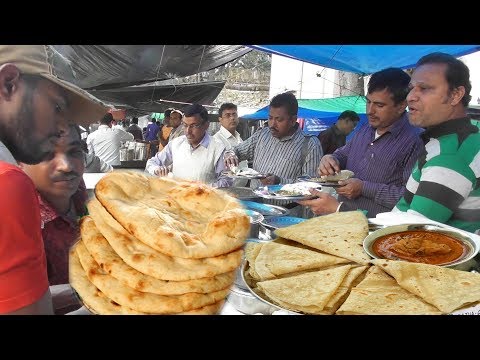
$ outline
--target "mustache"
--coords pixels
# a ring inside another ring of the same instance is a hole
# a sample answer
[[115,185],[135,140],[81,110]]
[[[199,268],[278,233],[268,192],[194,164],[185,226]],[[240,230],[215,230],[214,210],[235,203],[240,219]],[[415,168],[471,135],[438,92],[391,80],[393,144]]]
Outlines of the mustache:
[[81,176],[79,173],[75,172],[70,172],[68,173],[63,173],[51,179],[55,182],[62,181],[69,181],[80,177]]

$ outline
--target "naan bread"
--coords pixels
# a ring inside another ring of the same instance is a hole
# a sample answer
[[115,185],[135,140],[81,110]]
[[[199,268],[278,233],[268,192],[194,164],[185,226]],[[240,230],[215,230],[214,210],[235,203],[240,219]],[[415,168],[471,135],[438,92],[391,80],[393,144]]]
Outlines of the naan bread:
[[111,315],[134,314],[144,314],[142,313],[121,305],[113,301],[106,296],[94,285],[89,281],[77,255],[74,247],[71,248],[69,255],[69,284],[76,290],[85,306],[91,311],[98,314]]
[[166,296],[149,293],[140,292],[125,285],[104,271],[100,267],[91,256],[82,242],[76,244],[76,252],[85,271],[89,280],[101,291],[117,303],[141,312],[160,314],[173,314],[192,310],[219,302],[225,298],[229,292],[229,288],[214,292],[205,294],[191,293],[180,295]]
[[145,274],[161,280],[184,281],[188,280],[212,277],[229,272],[234,271],[240,265],[242,260],[243,250],[237,250],[228,254],[210,258],[194,259],[188,259],[168,256],[151,248],[138,240],[126,231],[103,207],[94,197],[88,205],[91,216],[95,219],[95,225],[109,243],[114,250],[128,265]]
[[105,175],[97,184],[95,188],[96,197],[109,213],[131,234],[140,241],[158,251],[171,256],[186,258],[205,258],[226,254],[242,247],[248,235],[250,227],[249,218],[238,201],[226,193],[197,182],[178,181],[164,177],[160,178],[131,172],[113,172]]
[[226,301],[222,300],[216,303],[209,305],[196,309],[181,313],[175,314],[176,315],[214,315],[219,313],[225,302]]
[[371,262],[395,278],[396,282],[403,288],[420,297],[425,301],[434,305],[444,313],[449,313],[468,304],[480,301],[480,274],[452,269],[429,264],[379,259],[376,259]]
[[312,269],[319,269],[328,266],[350,262],[350,260],[323,253],[317,251],[300,248],[293,246],[280,244],[276,242],[270,242],[263,245],[255,259],[254,266],[256,272],[262,281],[275,278],[280,275]]
[[313,314],[321,312],[330,299],[341,284],[351,267],[350,265],[345,265],[337,267],[303,274],[280,279],[269,280],[256,283],[257,287],[269,297],[274,302],[287,309],[294,311],[300,311]]
[[201,293],[206,293],[220,290],[232,285],[235,278],[235,272],[233,271],[213,277],[182,281],[177,281],[161,280],[144,274],[131,267],[124,262],[121,257],[117,254],[97,228],[93,219],[87,216],[82,219],[81,226],[82,239],[84,244],[89,252],[102,269],[126,285],[138,291],[146,292],[163,295],[178,295],[192,292]]
[[368,220],[362,212],[358,211],[350,211],[348,212],[340,212],[308,219],[298,224],[275,230],[275,234],[282,237],[293,240],[332,255],[347,259],[363,265],[368,264],[370,258],[363,249],[363,240],[368,234]]
[[437,315],[442,313],[438,309],[398,285],[394,278],[385,273],[377,266],[373,266],[369,270],[364,280],[351,290],[350,294],[346,300],[337,311],[336,314],[351,315]]

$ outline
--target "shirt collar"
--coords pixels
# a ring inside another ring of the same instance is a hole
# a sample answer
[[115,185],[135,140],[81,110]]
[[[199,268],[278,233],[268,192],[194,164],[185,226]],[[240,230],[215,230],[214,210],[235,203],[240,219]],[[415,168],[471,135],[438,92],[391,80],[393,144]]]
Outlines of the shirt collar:
[[335,123],[332,127],[332,131],[333,131],[335,135],[340,136],[344,136],[344,135],[337,126]]
[[[47,223],[54,220],[59,217],[70,224],[72,227],[77,225],[76,221],[75,223],[69,218],[58,213],[54,207],[37,192],[37,196],[39,201],[40,207],[41,218],[43,223]],[[73,205],[75,209],[78,216],[80,217],[87,214],[85,204],[87,200],[88,196],[84,182],[82,180],[76,193],[72,197]]]
[[470,119],[467,116],[462,118],[452,119],[437,125],[427,128],[421,136],[424,142],[428,142],[430,138],[437,138],[444,135],[453,134],[459,134],[460,139],[464,139],[470,134],[479,132],[479,128],[471,123]]
[[224,136],[224,137],[228,139],[229,138],[234,137],[232,138],[239,139],[237,138],[241,135],[236,131],[235,130],[235,135],[234,135],[229,131],[222,125],[219,130],[220,134]]
[[186,135],[182,135],[182,137],[185,137],[185,141],[188,145],[192,151],[193,150],[194,150],[201,146],[202,146],[207,149],[211,141],[211,136],[210,136],[207,131],[204,136],[197,146],[196,147],[192,147],[187,138]]
[[302,130],[297,122],[294,126],[295,128],[295,130],[292,135],[290,135],[283,137],[277,140],[282,141],[286,141],[291,139],[296,136],[300,133],[302,132]]
[[106,125],[99,125],[98,129],[110,129],[110,126]]
[[15,159],[7,147],[0,141],[0,161],[3,161],[9,163],[13,165],[18,165]]

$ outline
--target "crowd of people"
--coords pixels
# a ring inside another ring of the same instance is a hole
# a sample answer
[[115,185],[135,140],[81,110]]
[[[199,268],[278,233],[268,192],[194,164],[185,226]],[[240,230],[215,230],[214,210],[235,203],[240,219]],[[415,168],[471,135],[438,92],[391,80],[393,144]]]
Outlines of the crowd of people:
[[[344,169],[353,171],[355,177],[339,182],[337,198],[326,192],[311,189],[314,199],[295,202],[274,201],[270,203],[288,207],[294,215],[307,208],[316,216],[342,211],[362,210],[370,217],[389,211],[412,213],[471,232],[480,232],[480,134],[467,115],[471,86],[468,66],[454,57],[443,53],[432,53],[419,59],[411,77],[399,68],[387,68],[372,75],[368,84],[366,112],[369,121],[358,128],[359,115],[349,110],[343,112],[333,126],[316,136],[306,135],[297,122],[298,101],[292,93],[277,94],[270,101],[268,125],[243,140],[237,130],[239,122],[237,107],[234,103],[223,103],[218,110],[219,131],[210,135],[208,110],[200,104],[192,104],[182,109],[166,109],[162,125],[152,119],[143,131],[138,125],[138,118],[132,118],[128,127],[124,128],[116,123],[105,105],[85,91],[56,77],[55,67],[70,68],[59,59],[54,59],[48,46],[11,46],[0,46],[0,210],[3,222],[0,226],[0,314],[64,314],[81,307],[68,284],[68,251],[79,235],[79,219],[87,213],[87,194],[82,176],[86,172],[107,172],[120,163],[119,150],[124,141],[145,141],[157,146],[146,163],[145,171],[154,176],[166,176],[203,182],[215,187],[247,186],[254,188],[263,185],[294,183],[299,176],[333,175]],[[267,176],[261,179],[246,181],[227,176],[227,170],[242,163]],[[83,140],[79,125],[86,126],[85,119],[101,124]],[[349,141],[346,137],[355,130]]]

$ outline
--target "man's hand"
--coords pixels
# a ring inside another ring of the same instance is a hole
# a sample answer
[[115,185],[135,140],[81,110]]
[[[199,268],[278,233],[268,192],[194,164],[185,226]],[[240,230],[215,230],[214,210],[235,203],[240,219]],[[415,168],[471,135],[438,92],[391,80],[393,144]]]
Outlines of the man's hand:
[[154,174],[160,177],[167,176],[170,171],[169,167],[165,166],[161,166],[154,170]]
[[321,160],[319,165],[318,172],[320,176],[325,175],[333,175],[337,173],[341,170],[339,164],[339,162],[334,156],[330,155],[324,155]]
[[261,183],[264,185],[273,185],[278,184],[280,183],[280,179],[278,176],[271,174],[267,174],[267,177],[260,179]]
[[239,160],[235,153],[232,151],[225,151],[224,156],[224,162],[227,169],[229,169],[233,166],[238,166],[239,162]]
[[349,199],[354,199],[359,197],[362,193],[363,185],[363,181],[357,178],[353,178],[337,182],[341,185],[341,186],[336,189],[337,194],[344,196]]
[[300,204],[306,207],[311,209],[312,212],[316,215],[321,215],[333,213],[337,210],[339,203],[336,198],[324,192],[319,191],[315,189],[309,189],[310,193],[318,197],[317,199],[297,201]]

